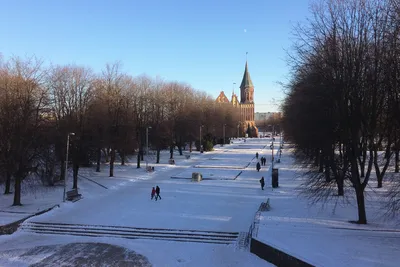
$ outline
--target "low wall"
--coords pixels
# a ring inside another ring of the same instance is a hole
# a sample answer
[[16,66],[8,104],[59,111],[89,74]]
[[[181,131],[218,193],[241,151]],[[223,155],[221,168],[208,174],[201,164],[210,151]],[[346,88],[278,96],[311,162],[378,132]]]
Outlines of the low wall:
[[314,265],[305,262],[297,258],[286,253],[271,246],[261,242],[251,237],[250,248],[250,252],[267,261],[277,266],[282,267],[314,267]]

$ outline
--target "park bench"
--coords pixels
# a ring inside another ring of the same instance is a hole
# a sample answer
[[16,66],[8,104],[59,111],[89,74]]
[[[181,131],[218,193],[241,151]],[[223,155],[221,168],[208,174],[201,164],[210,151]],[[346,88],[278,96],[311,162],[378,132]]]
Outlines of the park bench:
[[154,167],[152,166],[147,166],[146,169],[147,172],[153,172],[154,171]]
[[169,159],[168,163],[172,165],[175,165],[175,163],[174,159]]
[[81,194],[79,194],[77,189],[73,189],[71,190],[66,192],[67,197],[65,198],[69,201],[75,202],[82,198]]

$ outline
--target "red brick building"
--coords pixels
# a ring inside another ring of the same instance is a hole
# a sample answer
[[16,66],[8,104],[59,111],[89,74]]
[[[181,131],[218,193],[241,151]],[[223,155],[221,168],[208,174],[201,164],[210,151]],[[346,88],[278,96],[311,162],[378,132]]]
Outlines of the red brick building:
[[249,126],[251,130],[251,136],[258,137],[258,132],[257,128],[255,124],[254,113],[254,86],[251,79],[248,69],[248,65],[246,61],[244,74],[242,80],[240,87],[240,102],[236,94],[232,91],[232,97],[230,102],[222,90],[216,100],[217,103],[229,103],[240,110],[240,121],[239,121],[241,136],[246,133]]

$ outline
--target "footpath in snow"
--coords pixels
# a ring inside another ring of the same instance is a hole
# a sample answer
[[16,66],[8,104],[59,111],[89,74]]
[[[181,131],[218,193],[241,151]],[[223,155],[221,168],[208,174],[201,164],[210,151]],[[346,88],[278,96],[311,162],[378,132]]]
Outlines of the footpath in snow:
[[[80,179],[80,192],[85,198],[75,203],[61,203],[60,207],[42,215],[30,218],[23,225],[22,229],[10,236],[0,236],[0,257],[9,267],[12,261],[6,261],[7,255],[14,255],[15,262],[23,261],[18,255],[36,246],[57,245],[73,242],[104,242],[125,247],[143,255],[155,266],[269,266],[271,265],[248,252],[237,250],[235,242],[225,242],[242,232],[247,232],[260,203],[266,199],[266,192],[260,190],[259,181],[264,170],[257,172],[255,168],[256,161],[254,158],[256,151],[262,155],[268,140],[256,139],[246,143],[239,143],[218,147],[215,151],[202,154],[194,153],[190,159],[180,156],[175,156],[176,165],[154,164],[156,171],[150,174],[137,169],[134,164],[116,167],[115,178],[107,178],[105,170],[99,175],[88,169],[82,171],[81,175],[108,187],[106,189],[86,179]],[[119,238],[121,234],[136,235],[144,235],[143,228],[148,228],[151,236],[157,231],[157,236],[175,236],[176,232],[183,234],[183,238],[194,238],[193,231],[205,235],[210,239],[217,240],[220,244],[191,242],[162,241],[160,237],[150,240]],[[203,173],[211,178],[197,183],[188,179],[193,171]],[[158,201],[150,200],[151,187],[160,186],[162,199]],[[30,233],[32,229],[44,229],[41,234]],[[66,229],[67,233],[61,236],[60,228]],[[67,231],[74,231],[75,235],[69,235]],[[30,259],[24,258],[27,265]],[[162,154],[164,162],[167,156]],[[95,227],[96,234],[91,234]],[[138,229],[142,232],[132,233]],[[37,255],[35,261],[42,257]]]

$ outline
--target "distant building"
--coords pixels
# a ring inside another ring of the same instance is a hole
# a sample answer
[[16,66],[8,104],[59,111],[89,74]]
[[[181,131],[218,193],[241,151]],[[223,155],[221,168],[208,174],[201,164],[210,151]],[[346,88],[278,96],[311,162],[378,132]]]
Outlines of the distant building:
[[262,121],[267,120],[271,118],[275,118],[276,119],[281,117],[281,112],[266,112],[262,113],[260,112],[256,112],[255,115],[255,121]]
[[244,133],[246,132],[249,126],[250,126],[252,132],[252,136],[258,136],[258,132],[257,128],[255,124],[254,109],[254,88],[248,69],[248,65],[246,60],[244,75],[240,87],[240,103],[237,96],[233,91],[232,93],[232,97],[230,102],[222,90],[216,100],[217,103],[229,103],[241,110],[240,111],[240,120],[239,124],[241,128],[241,132]]

